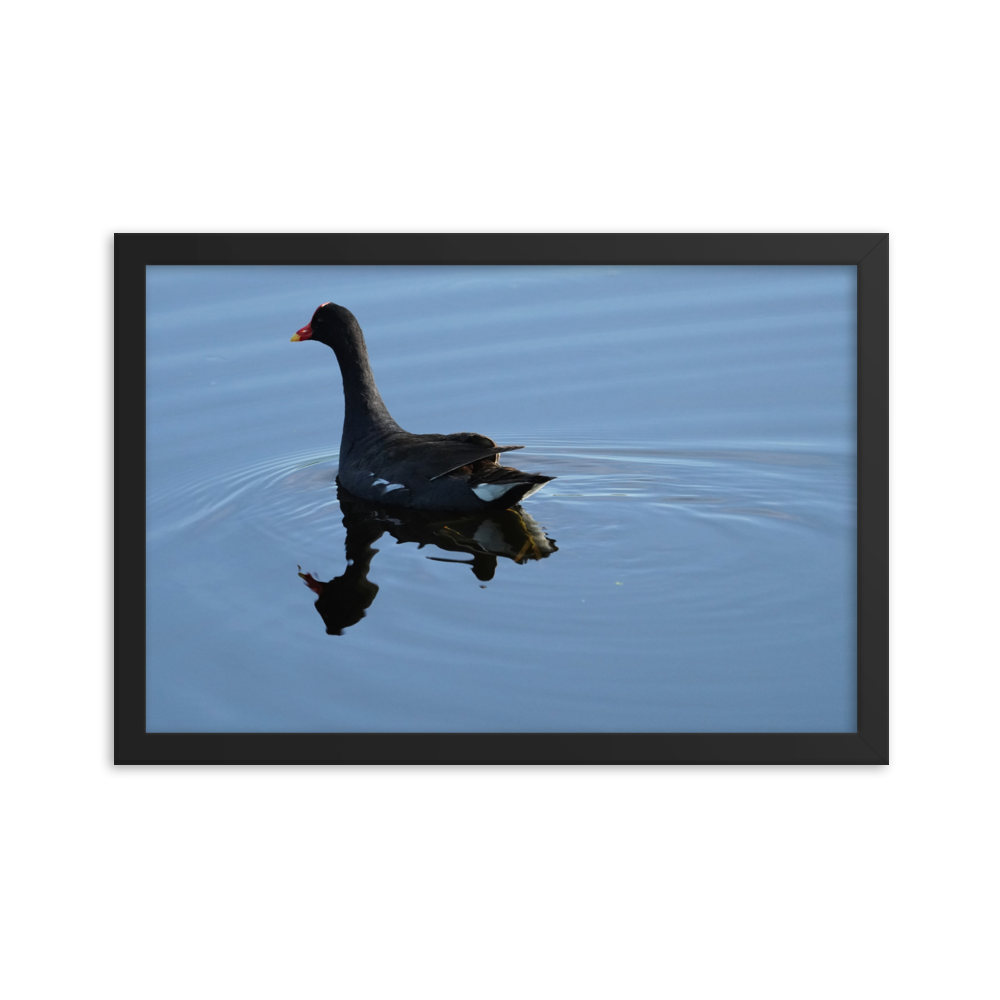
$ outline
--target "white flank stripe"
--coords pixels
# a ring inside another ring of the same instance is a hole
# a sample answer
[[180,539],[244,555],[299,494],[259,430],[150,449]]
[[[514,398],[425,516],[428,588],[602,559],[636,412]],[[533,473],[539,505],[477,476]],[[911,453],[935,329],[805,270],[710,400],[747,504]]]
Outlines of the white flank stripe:
[[383,479],[376,479],[373,483],[372,485],[383,485],[388,484],[388,481]]
[[405,488],[403,484],[393,484],[385,486],[385,492],[389,492],[396,489]]

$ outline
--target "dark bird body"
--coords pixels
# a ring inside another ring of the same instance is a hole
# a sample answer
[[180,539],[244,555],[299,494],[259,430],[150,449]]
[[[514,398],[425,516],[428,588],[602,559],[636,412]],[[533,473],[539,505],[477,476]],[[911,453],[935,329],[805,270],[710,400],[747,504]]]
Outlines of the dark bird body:
[[343,377],[345,412],[337,478],[344,488],[366,501],[420,509],[464,511],[513,506],[554,478],[499,465],[499,454],[524,446],[498,444],[484,435],[468,432],[452,434],[412,434],[402,429],[390,415],[375,385],[360,324],[349,310],[327,302],[318,308],[309,324],[297,332],[291,340],[315,340],[334,349]]

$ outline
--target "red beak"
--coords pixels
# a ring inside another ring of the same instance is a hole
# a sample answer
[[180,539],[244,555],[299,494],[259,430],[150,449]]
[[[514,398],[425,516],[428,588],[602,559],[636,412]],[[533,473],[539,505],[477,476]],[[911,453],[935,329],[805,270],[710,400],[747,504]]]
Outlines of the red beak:
[[297,342],[310,339],[313,335],[310,323],[297,331],[291,339],[291,342]]

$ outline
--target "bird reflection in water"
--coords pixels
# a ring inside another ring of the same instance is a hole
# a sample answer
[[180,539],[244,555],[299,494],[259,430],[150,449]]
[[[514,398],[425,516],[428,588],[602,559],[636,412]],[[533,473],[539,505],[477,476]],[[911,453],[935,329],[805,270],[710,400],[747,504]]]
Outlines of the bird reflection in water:
[[427,556],[433,561],[457,563],[469,566],[477,579],[483,582],[493,580],[500,556],[520,564],[549,557],[558,548],[534,519],[519,507],[481,512],[438,512],[378,506],[357,498],[338,486],[338,494],[347,532],[345,546],[348,565],[343,574],[325,583],[300,570],[299,575],[317,596],[315,607],[323,619],[328,634],[341,635],[345,629],[360,621],[377,596],[380,587],[367,579],[372,559],[378,550],[371,547],[386,531],[400,542],[416,542],[421,549],[429,543],[445,551],[470,555],[468,559]]

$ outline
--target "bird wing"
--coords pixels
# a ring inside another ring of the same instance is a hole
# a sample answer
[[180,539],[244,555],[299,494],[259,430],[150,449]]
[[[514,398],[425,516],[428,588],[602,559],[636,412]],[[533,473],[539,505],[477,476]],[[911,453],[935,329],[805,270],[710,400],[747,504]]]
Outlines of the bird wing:
[[382,444],[383,456],[390,462],[403,461],[429,480],[433,480],[479,460],[490,458],[499,453],[523,448],[522,444],[501,446],[484,435],[468,432],[447,435],[433,434],[410,435],[406,434],[397,441],[392,439]]

